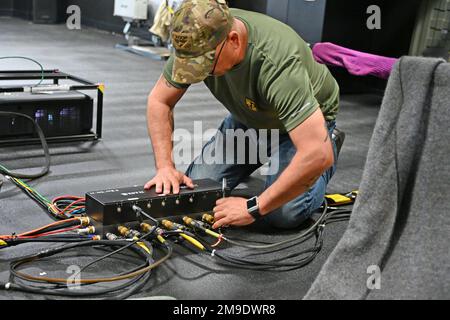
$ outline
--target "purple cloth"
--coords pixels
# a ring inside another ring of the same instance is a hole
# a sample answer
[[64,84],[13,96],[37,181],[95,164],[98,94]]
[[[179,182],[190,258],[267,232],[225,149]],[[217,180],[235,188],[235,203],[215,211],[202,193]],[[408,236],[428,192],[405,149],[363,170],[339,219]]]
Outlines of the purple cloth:
[[361,76],[370,75],[385,79],[389,78],[391,72],[394,65],[398,59],[380,56],[357,51],[346,48],[330,43],[317,43],[313,48],[313,54],[316,61],[323,64],[334,66],[342,67],[348,70],[349,73],[354,75]]

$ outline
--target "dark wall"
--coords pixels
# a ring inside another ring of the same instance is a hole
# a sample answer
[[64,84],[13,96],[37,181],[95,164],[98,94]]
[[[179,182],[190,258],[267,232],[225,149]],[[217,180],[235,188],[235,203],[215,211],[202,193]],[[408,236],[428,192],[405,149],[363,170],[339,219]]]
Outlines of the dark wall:
[[[33,10],[34,2],[39,0],[0,0],[0,15],[6,15],[13,16],[24,19],[31,20],[33,19]],[[57,21],[60,22],[65,21],[66,14],[65,13],[67,0],[53,0],[57,5]]]
[[[59,21],[64,22],[67,16],[66,11],[67,7],[71,5],[78,5],[81,10],[81,24],[113,32],[122,32],[125,23],[122,18],[113,16],[114,6],[114,0],[56,0],[59,6]],[[11,15],[25,19],[31,20],[33,16],[33,0],[0,0],[0,15]],[[142,27],[146,31],[149,27]]]
[[228,1],[229,6],[246,10],[258,12],[262,13],[266,13],[268,0],[232,0]]
[[[325,15],[322,38],[321,42],[331,42],[341,46],[369,53],[392,57],[408,56],[414,28],[421,0],[364,0],[350,1],[328,0]],[[386,81],[373,77],[359,77],[350,75],[347,71],[341,68],[330,68],[341,87],[341,91],[345,93],[355,93],[371,91],[383,91],[386,85]],[[368,30],[367,25],[367,20],[369,16],[366,12],[369,5],[378,5],[381,10],[381,30]]]
[[78,5],[81,10],[81,20],[82,24],[100,29],[116,32],[121,32],[125,24],[122,19],[123,18],[113,16],[114,8],[114,0],[64,0],[64,4],[66,9],[69,5]]
[[[317,0],[312,2],[296,0],[230,0],[230,6],[266,13],[290,25],[307,41],[311,43],[328,41],[359,50],[393,56],[399,56],[407,54],[417,11],[420,0],[355,0],[351,1],[333,0]],[[82,14],[81,18],[82,24],[110,31],[121,32],[124,24],[121,18],[113,16],[114,0],[57,0],[62,9],[60,20],[64,21],[66,16],[65,9],[72,4],[80,6]],[[8,14],[27,19],[32,19],[32,0],[0,0],[0,14]],[[366,25],[367,16],[366,9],[371,4],[379,5],[382,10],[382,30],[367,30]]]
[[1,0],[0,3],[0,15],[12,15],[13,5],[13,0]]
[[313,2],[307,1],[299,1],[291,0],[288,2],[287,13],[287,18],[286,22],[296,31],[300,34],[303,39],[309,43],[315,43],[320,42],[322,37],[326,6],[329,1],[323,0],[317,0]]
[[[300,34],[303,39],[312,45],[318,42],[331,42],[349,48],[370,53],[393,57],[398,57],[409,54],[410,45],[417,15],[422,0],[329,0],[306,1],[302,0],[267,0],[266,13],[271,16],[289,25]],[[343,92],[366,92],[369,88],[378,91],[382,91],[386,85],[386,81],[372,77],[358,77],[349,75],[347,71],[341,68],[330,68],[340,84]],[[366,27],[369,16],[366,9],[371,5],[378,5],[381,10],[381,30],[370,30]]]
[[[333,42],[340,45],[358,50],[370,52],[376,54],[398,57],[408,54],[412,37],[412,35],[421,0],[364,0],[350,1],[328,0],[327,5],[323,30],[322,42]],[[367,19],[370,15],[365,12],[370,5],[378,5],[381,10],[381,30],[369,30],[366,25]]]
[[[230,6],[265,13],[290,25],[308,42],[312,45],[317,42],[330,42],[353,49],[386,56],[397,57],[408,54],[416,17],[421,0],[317,0],[313,1],[297,0],[229,0]],[[77,5],[81,8],[81,23],[88,26],[120,33],[125,24],[121,18],[113,16],[114,0],[57,0],[61,8],[60,21],[65,21],[67,7],[72,4]],[[368,88],[383,89],[387,82],[371,77],[357,77],[349,75],[343,68],[330,68],[340,84],[343,92],[359,92],[364,91]],[[32,18],[32,0],[0,0],[0,14],[8,14],[28,19]],[[382,30],[368,30],[366,24],[368,16],[366,12],[368,6],[374,4],[380,6],[381,10]],[[149,37],[148,26],[144,25],[138,29],[133,29],[134,33],[144,38]]]
[[[114,6],[114,0],[54,0],[59,2],[60,9],[60,21],[64,21],[66,16],[66,8],[70,5],[78,5],[81,10],[81,23],[84,25],[114,32],[122,32],[125,23],[122,18],[113,16]],[[33,0],[0,0],[0,14],[12,15],[26,19],[32,19],[32,6]],[[236,0],[230,1],[230,5],[235,7],[264,13],[266,12],[267,0]],[[133,30],[143,36],[149,35],[148,30],[149,26],[144,24],[140,29]]]
[[32,0],[13,0],[13,15],[20,18],[28,19],[32,19]]

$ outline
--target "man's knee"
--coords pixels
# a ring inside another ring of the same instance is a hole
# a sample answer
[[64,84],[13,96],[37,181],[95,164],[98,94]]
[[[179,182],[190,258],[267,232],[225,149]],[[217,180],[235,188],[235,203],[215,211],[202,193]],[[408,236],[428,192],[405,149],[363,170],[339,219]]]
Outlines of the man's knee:
[[309,206],[300,206],[290,203],[289,203],[274,211],[267,216],[266,222],[271,226],[276,228],[285,229],[291,229],[296,228],[305,222],[312,214],[312,208]]
[[307,220],[319,209],[323,202],[323,197],[321,197],[317,194],[309,192],[289,202],[280,208],[274,211],[268,215],[264,218],[269,225],[276,228],[285,229],[290,229],[297,228]]

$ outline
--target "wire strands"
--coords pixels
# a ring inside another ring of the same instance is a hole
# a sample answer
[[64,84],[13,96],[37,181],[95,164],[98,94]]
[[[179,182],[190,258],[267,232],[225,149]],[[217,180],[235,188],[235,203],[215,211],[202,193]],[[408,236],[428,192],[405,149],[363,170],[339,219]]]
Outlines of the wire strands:
[[10,247],[24,243],[35,242],[74,242],[90,240],[94,237],[92,236],[84,236],[72,233],[66,233],[78,229],[83,225],[83,220],[77,218],[76,218],[55,222],[33,230],[18,234],[4,235],[0,235],[0,248]]
[[67,195],[53,199],[53,201],[49,200],[43,196],[33,188],[22,180],[15,178],[7,176],[7,178],[32,199],[36,202],[47,211],[55,218],[60,219],[69,219],[76,215],[83,215],[85,212],[85,199],[82,197]]
[[39,178],[47,174],[50,170],[50,151],[43,132],[38,123],[34,119],[27,115],[21,113],[0,111],[0,116],[8,116],[21,117],[33,123],[33,124],[41,142],[45,157],[45,161],[44,166],[40,172],[35,174],[27,174],[14,172],[2,165],[0,165],[0,174],[2,174],[42,207],[48,211],[52,216],[58,219],[66,219],[70,218],[74,215],[85,214],[85,207],[84,198],[80,197],[70,196],[58,197],[51,202],[21,179],[34,179]]

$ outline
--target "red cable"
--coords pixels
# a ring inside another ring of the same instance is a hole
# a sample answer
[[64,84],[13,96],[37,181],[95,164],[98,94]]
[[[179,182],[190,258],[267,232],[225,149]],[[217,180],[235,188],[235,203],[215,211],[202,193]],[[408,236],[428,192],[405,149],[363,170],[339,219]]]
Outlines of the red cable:
[[26,237],[20,236],[17,238],[21,239],[33,239],[45,236],[57,234],[66,232],[74,230],[79,228],[82,226],[76,226],[72,227],[59,230],[57,230],[41,234],[33,236],[24,236]]
[[[60,210],[58,214],[62,215],[63,213],[64,215],[65,211],[72,207],[76,204],[81,203],[79,202],[83,202],[86,200],[83,198],[81,198],[71,203],[66,207],[62,210]],[[84,207],[83,205],[82,207]],[[72,211],[74,211],[73,209]]]
[[[26,236],[32,233],[35,233],[40,231],[46,228],[69,222],[79,220],[76,218],[73,218],[65,220],[61,221],[58,221],[44,226],[33,230],[22,233],[16,236],[19,237]],[[10,239],[14,237],[10,235],[9,235],[1,235],[0,238],[5,239]]]
[[74,200],[82,199],[86,199],[83,197],[76,196],[70,195],[63,195],[65,196],[60,196],[53,199],[52,201],[53,203],[59,200],[66,199],[76,199]]
[[223,236],[224,235],[220,234],[218,240],[215,244],[211,245],[211,247],[216,247],[222,242]]

